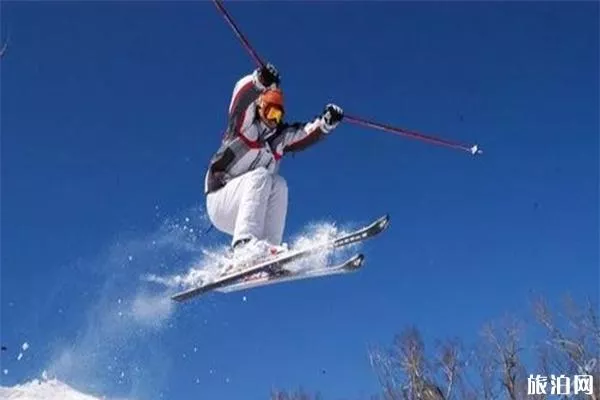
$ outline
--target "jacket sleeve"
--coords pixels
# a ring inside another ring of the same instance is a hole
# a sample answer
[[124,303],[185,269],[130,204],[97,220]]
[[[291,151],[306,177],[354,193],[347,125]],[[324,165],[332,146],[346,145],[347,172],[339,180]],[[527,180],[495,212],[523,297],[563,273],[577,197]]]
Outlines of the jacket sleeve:
[[328,131],[324,122],[320,116],[312,121],[307,123],[297,123],[287,124],[283,127],[284,141],[284,153],[301,151],[310,147],[326,137]]
[[239,137],[247,144],[251,146],[256,144],[258,138],[254,137],[248,137],[246,133],[248,127],[253,123],[256,107],[256,101],[261,93],[264,91],[264,87],[260,82],[256,71],[253,73],[245,76],[238,81],[235,85],[229,107],[228,122],[228,128],[227,133],[229,137]]

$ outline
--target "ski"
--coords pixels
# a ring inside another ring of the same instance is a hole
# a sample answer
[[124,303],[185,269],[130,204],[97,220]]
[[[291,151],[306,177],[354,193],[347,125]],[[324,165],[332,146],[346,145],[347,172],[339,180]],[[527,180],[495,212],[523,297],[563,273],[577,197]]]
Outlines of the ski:
[[263,271],[283,268],[285,265],[310,255],[326,250],[338,248],[360,242],[377,235],[386,229],[389,224],[389,215],[384,215],[368,225],[349,233],[333,239],[324,243],[315,245],[304,249],[291,250],[266,260],[259,261],[255,264],[241,270],[224,276],[200,286],[177,293],[170,298],[175,301],[181,302],[197,296],[231,284],[244,278]]
[[216,292],[229,293],[259,287],[293,281],[314,278],[318,278],[335,275],[350,273],[359,269],[364,263],[364,254],[358,254],[340,263],[306,271],[298,272],[294,272],[281,276],[272,276],[268,275],[255,278],[251,278],[245,281],[225,286],[215,289]]

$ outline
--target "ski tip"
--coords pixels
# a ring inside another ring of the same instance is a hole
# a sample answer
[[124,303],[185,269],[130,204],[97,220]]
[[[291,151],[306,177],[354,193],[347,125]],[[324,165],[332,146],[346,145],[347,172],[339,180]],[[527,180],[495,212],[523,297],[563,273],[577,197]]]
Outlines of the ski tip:
[[365,258],[364,254],[360,253],[351,258],[346,264],[344,268],[346,270],[350,271],[354,271],[358,269],[363,266]]
[[352,260],[352,264],[355,266],[359,267],[363,265],[364,264],[365,256],[363,253],[359,254]]
[[377,224],[381,231],[382,230],[386,229],[388,227],[390,220],[390,216],[389,214],[385,214],[385,215],[381,217],[376,221],[376,226]]

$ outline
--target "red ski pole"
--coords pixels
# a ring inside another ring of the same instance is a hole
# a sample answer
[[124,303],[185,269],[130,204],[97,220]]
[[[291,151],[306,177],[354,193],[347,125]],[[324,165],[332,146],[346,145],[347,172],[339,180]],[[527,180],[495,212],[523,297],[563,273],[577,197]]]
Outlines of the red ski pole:
[[446,147],[462,150],[470,153],[474,155],[477,154],[482,154],[483,152],[476,144],[472,146],[427,135],[401,128],[366,120],[361,118],[350,115],[345,115],[343,120],[359,125],[376,129],[401,135],[426,142]]
[[213,1],[218,9],[224,17],[238,38],[242,43],[251,56],[259,67],[264,67],[264,63],[260,57],[243,34],[239,29],[228,12],[223,5],[220,0],[213,0]]

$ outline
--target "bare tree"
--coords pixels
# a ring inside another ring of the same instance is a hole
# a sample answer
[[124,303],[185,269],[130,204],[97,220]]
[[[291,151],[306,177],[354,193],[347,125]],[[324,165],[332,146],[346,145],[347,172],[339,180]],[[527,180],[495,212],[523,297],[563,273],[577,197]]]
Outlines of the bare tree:
[[[600,326],[597,308],[590,300],[583,307],[568,297],[564,305],[565,313],[561,320],[561,313],[553,313],[541,299],[533,302],[533,313],[535,317],[522,320],[510,317],[485,325],[479,340],[466,348],[456,339],[438,342],[438,351],[432,355],[428,355],[418,330],[414,327],[408,328],[395,338],[391,351],[371,351],[370,359],[380,383],[385,399],[419,400],[423,399],[466,400],[485,400],[508,399],[512,400],[533,399],[543,400],[548,397],[543,394],[529,394],[529,379],[540,373],[548,378],[560,375],[593,375],[594,393],[585,399],[600,400],[599,393],[600,378],[598,374],[600,345]],[[526,365],[525,360],[536,359],[532,365]],[[572,387],[569,399],[576,398]],[[526,341],[526,331],[533,335]],[[550,395],[550,384],[549,380],[547,390]]]
[[462,372],[467,363],[463,358],[463,351],[461,343],[458,339],[452,339],[447,341],[438,343],[438,350],[435,356],[434,367],[442,376],[440,382],[445,384],[445,390],[442,395],[444,399],[453,399],[455,392],[461,383]]
[[[552,393],[556,399],[557,377],[570,377],[569,395],[563,393],[562,400],[600,400],[600,324],[597,305],[589,299],[582,305],[567,297],[563,306],[563,312],[553,312],[543,299],[535,299],[532,304],[533,318],[518,319],[513,317],[507,317],[484,326],[478,339],[470,345],[465,345],[458,339],[438,340],[433,348],[434,352],[429,352],[418,329],[412,325],[395,336],[389,347],[369,346],[368,351],[370,364],[379,383],[381,392],[372,399],[395,400],[547,400]],[[577,387],[576,376],[593,376],[592,394],[574,393],[587,388],[580,382]],[[531,389],[536,387],[536,377],[546,377],[545,393],[530,393]],[[271,397],[278,400],[305,400],[311,397]]]
[[399,379],[401,373],[397,371],[397,364],[394,355],[388,351],[372,345],[368,351],[370,364],[378,380],[382,392],[381,397],[385,400],[398,400],[403,399],[401,389],[402,383]]
[[295,391],[281,391],[274,389],[271,393],[271,397],[270,395],[271,400],[321,400],[319,393],[312,395],[308,393],[301,388]]
[[[458,376],[459,364],[457,357],[459,351],[455,344],[447,343],[440,345],[440,352],[431,362],[427,360],[423,340],[418,330],[414,327],[410,327],[395,337],[392,348],[388,351],[372,348],[369,353],[369,359],[379,381],[382,391],[382,397],[387,400],[446,400],[453,391]],[[434,376],[439,371],[445,378],[442,385],[437,382]]]
[[427,385],[427,365],[424,352],[424,344],[420,334],[416,327],[411,327],[395,338],[394,344],[394,348],[401,370],[407,378],[403,390],[407,399],[421,399]]
[[571,296],[566,296],[564,300],[564,313],[553,313],[545,300],[541,298],[534,299],[534,314],[537,321],[545,331],[546,339],[538,346],[541,362],[546,374],[551,375],[553,371],[572,377],[576,375],[591,375],[593,379],[593,393],[587,399],[600,400],[600,367],[598,361],[600,357],[600,327],[598,319],[598,308],[590,299],[586,300],[585,305],[579,307]]

